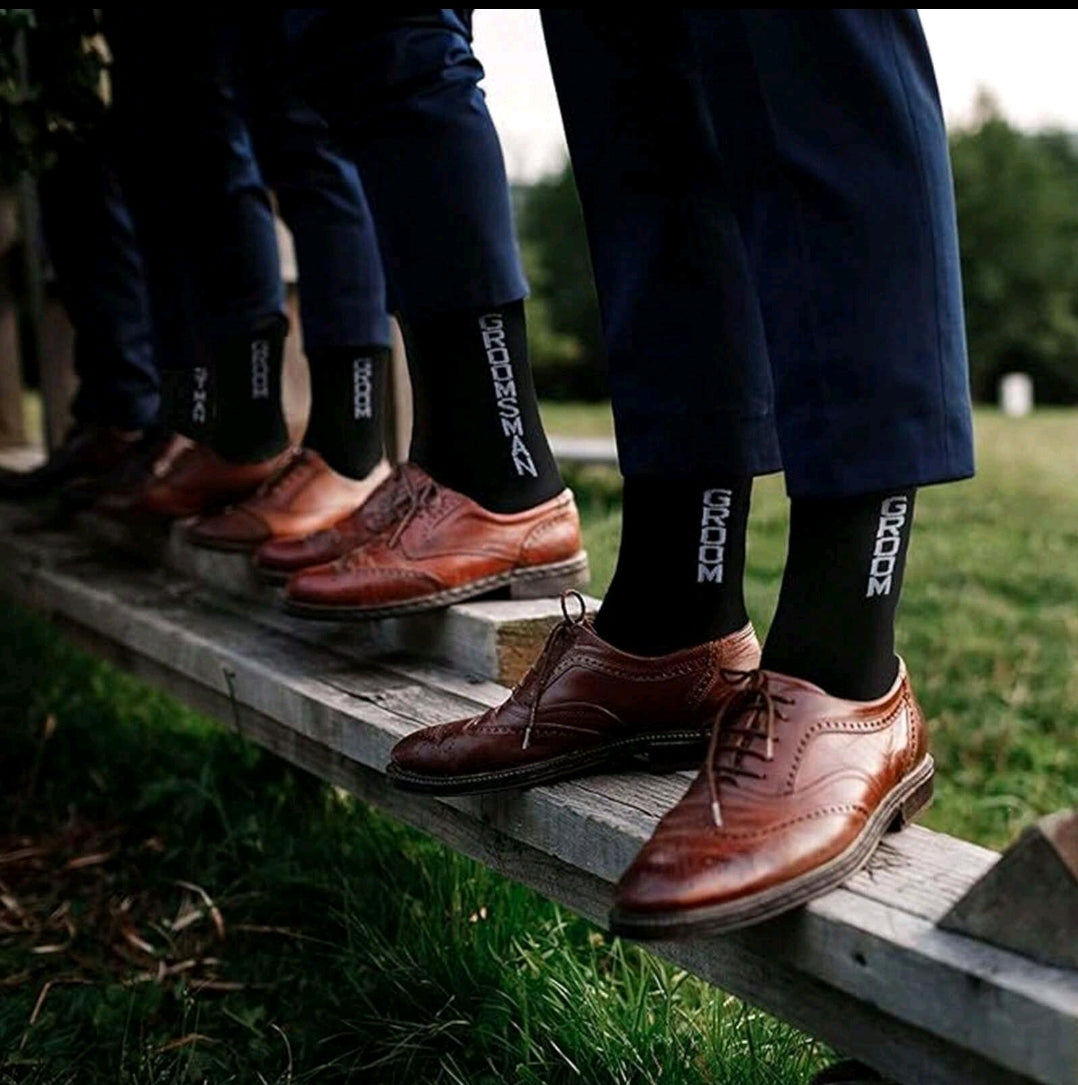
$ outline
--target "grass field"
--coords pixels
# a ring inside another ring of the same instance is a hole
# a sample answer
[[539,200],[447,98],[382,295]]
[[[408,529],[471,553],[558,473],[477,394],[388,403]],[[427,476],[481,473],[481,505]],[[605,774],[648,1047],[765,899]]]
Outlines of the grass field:
[[[802,1036],[293,770],[65,645],[42,621],[8,609],[0,621],[0,1085],[361,1082],[558,1082],[801,1085],[828,1055]],[[979,414],[979,478],[920,493],[899,638],[931,724],[940,785],[926,824],[998,847],[1037,815],[1078,801],[1078,412],[1060,411],[1017,421]],[[755,488],[747,591],[754,619],[765,629],[780,577],[786,520],[780,479],[764,479]],[[610,576],[618,539],[617,477],[591,468],[574,475],[600,592]],[[596,434],[609,424],[601,409],[574,407],[551,411],[551,430]]]

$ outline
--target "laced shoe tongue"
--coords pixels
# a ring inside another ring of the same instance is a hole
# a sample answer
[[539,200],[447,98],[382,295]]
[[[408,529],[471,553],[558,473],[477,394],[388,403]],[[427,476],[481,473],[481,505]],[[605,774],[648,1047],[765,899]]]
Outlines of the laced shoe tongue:
[[711,811],[714,824],[721,829],[723,822],[719,791],[720,781],[738,786],[741,779],[762,779],[766,773],[762,766],[773,760],[777,722],[786,718],[779,706],[791,703],[791,699],[772,690],[765,671],[746,672],[716,716],[705,762],[705,770],[711,798]]

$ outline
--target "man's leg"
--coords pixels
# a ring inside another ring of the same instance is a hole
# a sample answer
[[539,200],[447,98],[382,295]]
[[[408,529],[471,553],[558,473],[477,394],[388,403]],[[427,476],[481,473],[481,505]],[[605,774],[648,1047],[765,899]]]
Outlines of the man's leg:
[[527,358],[522,299],[526,290],[513,235],[509,193],[499,144],[478,83],[483,71],[471,51],[467,18],[448,9],[380,19],[342,7],[315,21],[297,48],[298,91],[326,117],[338,145],[356,163],[372,209],[389,278],[402,315],[413,382],[415,417],[411,462],[399,475],[401,523],[376,551],[359,547],[346,559],[347,567],[301,574],[288,583],[289,608],[313,616],[376,616],[434,607],[503,587],[517,594],[543,594],[580,583],[587,573],[575,507],[562,481],[542,428]]
[[[912,815],[932,790],[924,724],[893,650],[893,624],[915,486],[965,476],[973,470],[955,230],[945,136],[928,55],[913,13],[877,10],[816,12],[680,9],[659,24],[551,12],[545,22],[556,77],[591,23],[597,48],[632,57],[646,44],[661,68],[638,65],[620,82],[558,84],[568,115],[582,89],[648,128],[647,153],[660,189],[684,194],[693,184],[692,149],[666,169],[661,129],[700,126],[692,148],[719,166],[736,215],[760,305],[775,389],[777,426],[793,509],[790,554],[778,613],[759,671],[741,677],[715,724],[704,770],[623,878],[613,919],[621,931],[658,938],[700,928],[727,929],[779,913],[837,884],[864,863],[888,826]],[[595,259],[600,297],[608,290],[602,268],[633,260],[622,234],[607,229],[596,242],[610,247],[610,260]],[[591,183],[620,211],[619,179],[600,173],[597,162]],[[572,154],[587,155],[567,119]],[[653,86],[682,88],[683,93],[653,95]]]
[[202,20],[193,33],[177,37],[172,26],[130,9],[105,9],[105,25],[113,55],[114,108],[123,132],[124,176],[147,261],[159,356],[166,373],[165,397],[172,427],[201,443],[175,461],[167,475],[142,495],[145,510],[169,517],[188,515],[244,498],[280,466],[288,444],[280,396],[281,367],[286,326],[272,210],[240,108],[234,78],[236,38],[226,20]]
[[[664,56],[650,30],[625,40],[620,19],[608,34],[583,8],[545,16],[545,28],[585,215],[609,355],[615,420],[625,485],[622,540],[615,577],[594,623],[567,621],[506,704],[480,718],[421,731],[395,747],[389,775],[401,786],[435,792],[491,790],[625,766],[662,767],[700,763],[711,721],[731,690],[723,671],[755,668],[759,650],[744,608],[742,585],[746,525],[752,476],[779,468],[763,327],[737,222],[698,110],[669,108],[660,120],[650,96],[661,85],[665,103],[689,100],[694,92],[678,70],[672,42]],[[608,88],[630,89],[624,100]]]
[[0,480],[0,495],[19,497],[39,496],[62,488],[69,499],[78,491],[86,498],[131,455],[157,439],[149,433],[157,423],[160,394],[143,264],[130,216],[109,155],[108,130],[98,130],[85,145],[72,146],[39,182],[44,230],[61,297],[75,331],[75,368],[79,383],[72,409],[75,425],[64,444],[38,470]]
[[277,198],[280,214],[292,232],[298,269],[303,342],[311,379],[311,408],[300,453],[272,486],[221,514],[203,519],[188,532],[193,543],[213,548],[256,551],[260,569],[288,571],[306,555],[305,539],[329,528],[361,507],[389,472],[384,460],[383,417],[390,341],[384,278],[373,224],[355,167],[330,148],[328,128],[319,115],[281,87],[277,38],[270,23],[242,34],[249,58],[244,75],[244,101],[262,171]]

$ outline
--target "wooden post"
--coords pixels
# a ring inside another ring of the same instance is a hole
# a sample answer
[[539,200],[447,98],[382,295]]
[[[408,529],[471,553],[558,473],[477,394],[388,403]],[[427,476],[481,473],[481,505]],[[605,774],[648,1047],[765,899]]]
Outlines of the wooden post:
[[1023,832],[995,865],[958,900],[940,921],[941,927],[1008,949],[1056,967],[1078,969],[1078,810],[1065,810],[1043,817]]
[[[70,425],[70,406],[76,385],[73,362],[73,331],[58,301],[51,305],[47,302],[44,278],[44,257],[40,231],[40,211],[36,183],[32,177],[24,176],[19,183],[20,234],[23,240],[28,308],[37,352],[42,400],[43,428],[46,448],[51,451],[62,441]],[[28,93],[28,70],[25,33],[20,30],[15,46],[21,91]]]
[[392,336],[391,355],[387,383],[385,438],[387,457],[393,465],[407,461],[411,438],[413,415],[413,399],[403,338],[398,322],[395,318],[391,323]]
[[17,194],[14,189],[2,189],[0,193],[0,447],[24,446],[27,440],[22,404],[22,391],[17,310],[12,285],[12,251],[18,234],[18,213]]

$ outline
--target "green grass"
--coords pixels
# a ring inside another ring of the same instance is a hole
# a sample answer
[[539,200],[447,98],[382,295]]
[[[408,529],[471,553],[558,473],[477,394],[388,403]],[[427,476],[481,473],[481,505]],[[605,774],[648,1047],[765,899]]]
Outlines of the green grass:
[[287,766],[64,644],[42,620],[9,611],[0,645],[0,724],[5,738],[0,780],[0,1083],[61,1083],[434,1082],[707,1082],[776,1085],[805,1080],[822,1053],[793,1031],[599,931],[555,906]]
[[608,403],[586,403],[551,401],[544,401],[541,405],[541,413],[544,426],[548,433],[564,436],[581,437],[604,437],[613,435],[613,419]]
[[[8,609],[0,631],[0,1085],[363,1082],[560,1082],[794,1085],[805,1082],[828,1054],[796,1033],[353,801],[67,646],[42,620]],[[1043,412],[1020,422],[979,414],[979,478],[921,492],[900,625],[900,644],[931,722],[940,784],[927,824],[998,847],[1035,816],[1077,802],[1078,789],[1078,412]],[[780,479],[757,484],[750,541],[748,597],[757,624],[765,629],[781,574],[787,517]],[[594,467],[574,474],[599,592],[610,576],[618,538],[618,479]],[[601,410],[579,407],[561,414],[584,432],[602,432]]]

